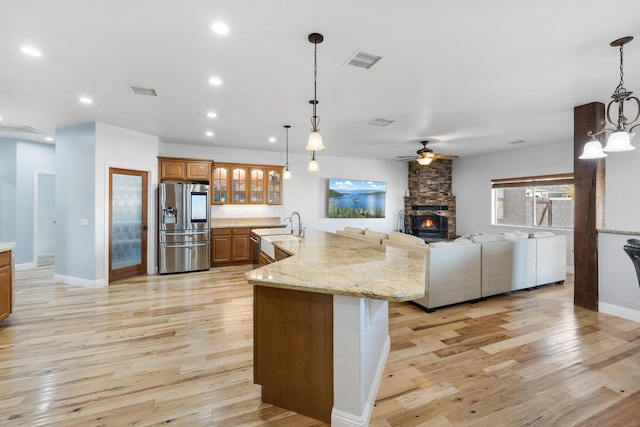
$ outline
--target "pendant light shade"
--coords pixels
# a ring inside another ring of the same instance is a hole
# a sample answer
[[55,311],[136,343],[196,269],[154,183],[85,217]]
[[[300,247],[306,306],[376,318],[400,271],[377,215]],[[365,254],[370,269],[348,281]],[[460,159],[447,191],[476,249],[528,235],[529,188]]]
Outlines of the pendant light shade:
[[622,130],[616,130],[609,135],[606,146],[602,149],[606,152],[630,151],[636,149],[631,144],[631,139],[634,135]]
[[313,33],[308,36],[309,41],[314,44],[314,98],[308,102],[313,105],[313,113],[311,120],[312,127],[308,142],[306,149],[313,152],[321,151],[325,149],[318,127],[319,122],[319,118],[317,114],[317,103],[318,105],[317,96],[317,45],[323,41],[323,37],[322,34],[317,33]]
[[286,165],[283,174],[283,179],[291,179],[292,177],[291,173],[289,169],[288,148],[288,136],[290,125],[283,125],[286,130]]
[[602,146],[599,140],[592,136],[592,139],[586,143],[584,147],[583,152],[579,157],[579,159],[594,159],[603,158],[607,156],[607,154],[603,152]]
[[312,131],[309,137],[308,142],[306,149],[310,151],[321,151],[325,149],[325,148],[322,142],[322,138],[320,132],[317,130],[313,131]]
[[308,166],[307,171],[312,172],[318,172],[319,170],[319,166],[317,161],[315,158],[315,151],[312,151],[312,157],[310,161]]

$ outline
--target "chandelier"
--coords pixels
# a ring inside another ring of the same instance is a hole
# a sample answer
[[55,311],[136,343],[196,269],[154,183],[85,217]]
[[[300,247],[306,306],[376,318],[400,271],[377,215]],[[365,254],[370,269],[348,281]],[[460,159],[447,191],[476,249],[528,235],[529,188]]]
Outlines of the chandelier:
[[[606,110],[606,121],[614,128],[608,127],[604,127],[600,130],[596,132],[590,131],[586,134],[592,138],[585,144],[583,152],[579,159],[593,159],[602,158],[607,156],[606,152],[617,152],[634,150],[635,149],[630,142],[634,135],[633,130],[637,125],[627,128],[636,122],[640,116],[640,101],[637,97],[632,96],[633,92],[627,90],[624,86],[623,51],[623,46],[633,40],[633,37],[629,36],[615,40],[609,44],[613,47],[619,47],[620,57],[620,81],[614,92],[611,96],[612,100],[609,103]],[[630,122],[624,114],[624,102],[634,100],[637,110],[635,117]],[[612,133],[607,138],[607,143],[604,148],[596,137],[608,131]],[[611,115],[611,110],[613,105],[617,106],[618,113],[616,121],[612,120]],[[607,124],[603,121],[602,125]]]

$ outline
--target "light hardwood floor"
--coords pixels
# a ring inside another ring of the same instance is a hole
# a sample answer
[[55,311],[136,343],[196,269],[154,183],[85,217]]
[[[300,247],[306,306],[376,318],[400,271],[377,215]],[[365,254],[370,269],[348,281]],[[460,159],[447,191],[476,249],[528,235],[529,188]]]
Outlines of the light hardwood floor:
[[[52,266],[16,272],[16,306],[13,315],[0,324],[0,426],[114,426],[137,425],[230,426],[244,425],[313,426],[325,424],[261,402],[259,386],[252,384],[252,289],[243,278],[248,266],[213,269],[205,273],[142,277],[117,283],[101,289],[85,289],[54,283]],[[390,303],[390,331],[392,346],[372,417],[371,426],[640,426],[640,324],[572,307],[572,276],[566,283],[426,313],[407,303]]]

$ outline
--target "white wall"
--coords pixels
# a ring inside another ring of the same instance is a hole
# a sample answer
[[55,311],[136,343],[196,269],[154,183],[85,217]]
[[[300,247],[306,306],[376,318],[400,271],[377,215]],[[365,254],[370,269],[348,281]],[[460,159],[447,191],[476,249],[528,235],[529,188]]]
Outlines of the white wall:
[[[532,233],[533,228],[519,226],[491,225],[492,204],[491,197],[491,180],[495,179],[554,174],[573,172],[573,141],[567,141],[562,143],[544,144],[526,147],[518,147],[504,151],[462,158],[453,160],[452,185],[452,193],[456,196],[457,234],[461,235],[476,232],[494,233],[516,229]],[[573,230],[553,228],[549,231],[567,236],[567,268],[573,272]]]
[[[317,155],[320,172],[311,173],[306,171],[310,156],[306,154],[289,154],[289,161],[293,179],[283,181],[283,206],[224,205],[212,207],[212,217],[253,217],[264,216],[285,218],[293,211],[299,211],[304,226],[321,230],[333,232],[348,225],[369,228],[373,230],[387,232],[396,228],[396,215],[404,209],[404,191],[407,187],[408,177],[408,165],[404,162],[335,157],[328,155],[328,150]],[[347,219],[327,218],[328,178],[338,178],[382,181],[387,183],[386,207],[386,217],[378,219]],[[231,149],[195,146],[186,146],[161,142],[160,155],[172,157],[202,158],[223,162],[285,165],[285,152],[264,151]]]
[[[640,148],[633,151],[620,153],[610,153],[606,159],[606,192],[604,204],[605,208],[604,212],[603,225],[605,229],[619,232],[609,233],[599,233],[598,237],[599,303],[599,310],[603,312],[634,320],[640,322],[640,288],[632,261],[622,249],[628,239],[640,239],[640,192],[637,187],[640,182]],[[638,146],[637,140],[634,145]]]

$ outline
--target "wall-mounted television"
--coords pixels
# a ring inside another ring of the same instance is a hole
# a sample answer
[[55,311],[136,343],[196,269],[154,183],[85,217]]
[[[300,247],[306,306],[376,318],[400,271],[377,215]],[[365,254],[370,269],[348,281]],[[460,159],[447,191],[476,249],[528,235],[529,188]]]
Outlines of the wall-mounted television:
[[328,204],[328,218],[385,218],[386,182],[345,179],[329,179]]

